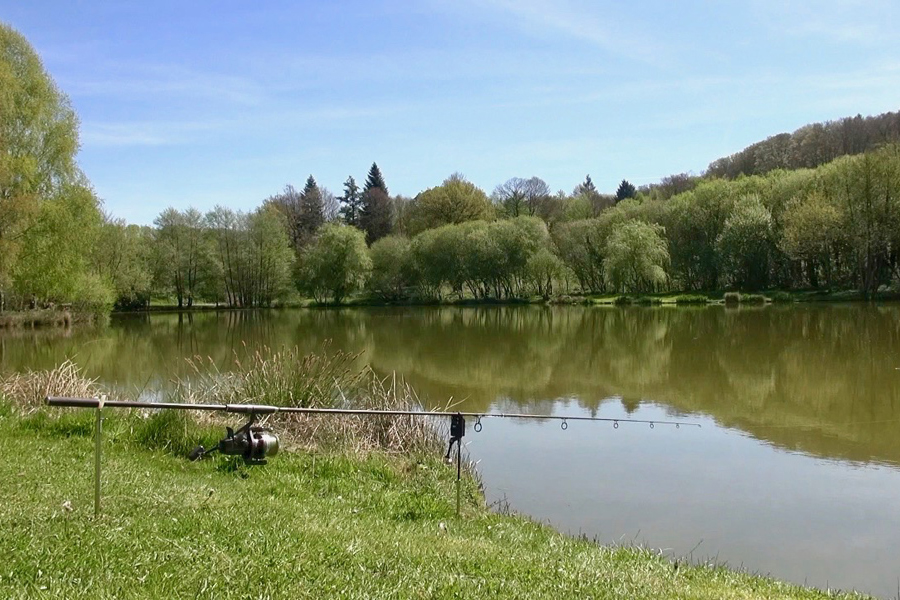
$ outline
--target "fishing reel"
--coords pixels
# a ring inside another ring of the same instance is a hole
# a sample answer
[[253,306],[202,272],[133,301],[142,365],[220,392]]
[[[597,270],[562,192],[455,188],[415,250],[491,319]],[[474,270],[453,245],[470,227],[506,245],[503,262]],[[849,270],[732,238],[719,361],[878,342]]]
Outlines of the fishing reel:
[[242,456],[247,464],[254,465],[266,464],[266,458],[278,454],[279,440],[270,428],[255,425],[256,415],[251,415],[250,420],[235,432],[230,426],[226,428],[226,436],[214,448],[206,449],[201,445],[195,448],[187,457],[192,461],[196,461],[211,453],[216,452],[227,455]]

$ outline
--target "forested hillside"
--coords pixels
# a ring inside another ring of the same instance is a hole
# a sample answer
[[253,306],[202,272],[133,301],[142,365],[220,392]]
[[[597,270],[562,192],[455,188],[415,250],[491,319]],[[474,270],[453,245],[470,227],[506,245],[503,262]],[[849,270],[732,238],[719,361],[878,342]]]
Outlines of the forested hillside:
[[705,173],[705,177],[721,177],[733,179],[741,175],[760,175],[776,169],[788,169],[813,168],[845,155],[854,155],[876,149],[885,144],[900,142],[900,112],[888,112],[875,116],[864,117],[858,115],[837,120],[803,126],[792,133],[781,133],[754,144],[730,156],[713,161]]

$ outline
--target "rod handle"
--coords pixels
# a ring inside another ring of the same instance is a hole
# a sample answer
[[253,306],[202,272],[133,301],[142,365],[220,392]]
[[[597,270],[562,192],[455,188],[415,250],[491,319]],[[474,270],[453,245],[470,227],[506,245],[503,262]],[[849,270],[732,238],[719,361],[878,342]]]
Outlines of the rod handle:
[[48,397],[46,399],[46,403],[51,406],[66,407],[89,408],[97,408],[100,404],[100,400],[97,398],[79,398],[57,397]]

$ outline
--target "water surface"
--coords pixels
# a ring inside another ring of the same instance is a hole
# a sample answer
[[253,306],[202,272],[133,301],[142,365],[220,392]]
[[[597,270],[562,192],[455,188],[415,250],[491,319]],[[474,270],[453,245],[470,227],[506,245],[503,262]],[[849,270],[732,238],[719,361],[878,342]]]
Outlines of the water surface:
[[702,430],[571,422],[564,432],[557,423],[484,420],[484,430],[465,439],[484,477],[487,497],[569,532],[585,534],[605,542],[640,543],[672,555],[708,559],[822,587],[854,588],[887,597],[896,594],[900,569],[900,407],[900,306],[829,305],[728,310],[722,307],[666,308],[505,307],[250,311],[118,318],[106,329],[24,332],[0,337],[0,370],[47,369],[68,356],[83,366],[88,375],[138,393],[162,389],[174,378],[187,375],[185,357],[207,356],[225,369],[246,347],[292,345],[314,352],[325,344],[354,353],[381,374],[401,373],[431,406],[443,406],[451,396],[465,409],[663,420],[675,417],[702,423]]

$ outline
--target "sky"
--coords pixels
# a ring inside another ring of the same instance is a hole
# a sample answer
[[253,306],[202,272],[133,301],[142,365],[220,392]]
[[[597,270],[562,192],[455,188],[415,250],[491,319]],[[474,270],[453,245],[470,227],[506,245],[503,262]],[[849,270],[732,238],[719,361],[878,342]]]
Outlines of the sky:
[[249,211],[290,183],[299,189],[310,175],[338,196],[349,174],[361,183],[373,161],[379,165],[391,194],[415,195],[458,171],[488,193],[511,177],[541,177],[554,189],[569,192],[589,174],[601,192],[613,193],[622,178],[640,186],[683,171],[700,175],[712,161],[777,133],[792,131],[809,123],[900,110],[900,3],[893,0],[592,1],[588,0],[380,0],[320,2],[175,1],[0,0],[0,19],[26,36],[81,119],[79,163],[112,216],[147,225],[166,207],[209,209],[217,205]]

